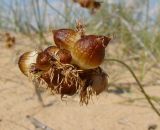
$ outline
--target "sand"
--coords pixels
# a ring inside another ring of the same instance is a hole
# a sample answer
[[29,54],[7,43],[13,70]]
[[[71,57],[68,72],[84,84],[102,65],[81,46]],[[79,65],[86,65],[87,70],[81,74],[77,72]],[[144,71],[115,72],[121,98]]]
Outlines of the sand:
[[[59,95],[53,95],[47,90],[41,93],[45,106],[44,108],[37,97],[34,86],[19,70],[17,65],[17,61],[18,57],[21,53],[34,48],[35,46],[30,47],[31,43],[23,38],[17,40],[15,47],[9,49],[4,46],[5,43],[1,40],[0,45],[1,49],[0,54],[0,100],[0,130],[35,130],[34,125],[26,118],[27,114],[33,117],[55,130],[149,130],[149,127],[156,126],[155,130],[160,130],[160,119],[150,107],[145,99],[129,102],[128,99],[143,98],[143,95],[137,90],[137,86],[135,85],[130,86],[131,92],[116,93],[115,89],[112,85],[109,89],[109,92],[105,91],[97,97],[94,97],[92,101],[86,106],[86,105],[81,106],[79,103],[79,97],[76,95],[72,97],[68,97],[62,102]],[[160,88],[159,86],[150,86],[145,88],[150,95],[159,96]],[[127,74],[125,80],[126,81],[134,81],[131,76]],[[110,71],[110,77],[109,82],[113,80],[112,76]],[[126,71],[125,69],[122,71]]]

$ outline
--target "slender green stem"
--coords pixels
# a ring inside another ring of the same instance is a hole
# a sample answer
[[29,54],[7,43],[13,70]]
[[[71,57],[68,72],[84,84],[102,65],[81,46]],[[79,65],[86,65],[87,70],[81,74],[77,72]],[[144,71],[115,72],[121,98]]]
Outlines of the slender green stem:
[[154,110],[159,117],[160,117],[160,113],[156,107],[154,105],[151,100],[150,96],[147,94],[142,85],[133,71],[130,67],[130,66],[123,62],[123,61],[116,59],[105,59],[105,61],[112,61],[117,62],[123,65],[127,68],[134,78],[138,85],[142,93],[145,97],[148,102],[153,110]]

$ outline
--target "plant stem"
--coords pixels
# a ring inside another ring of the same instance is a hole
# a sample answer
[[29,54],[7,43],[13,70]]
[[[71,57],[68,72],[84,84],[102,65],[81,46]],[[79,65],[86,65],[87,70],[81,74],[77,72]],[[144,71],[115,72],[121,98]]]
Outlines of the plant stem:
[[156,108],[152,102],[150,97],[145,91],[142,85],[133,71],[130,66],[123,62],[123,61],[116,59],[105,59],[105,61],[112,61],[117,62],[123,65],[127,68],[134,78],[138,85],[142,93],[145,97],[148,102],[153,110],[154,110],[159,117],[160,117],[160,113],[157,108]]

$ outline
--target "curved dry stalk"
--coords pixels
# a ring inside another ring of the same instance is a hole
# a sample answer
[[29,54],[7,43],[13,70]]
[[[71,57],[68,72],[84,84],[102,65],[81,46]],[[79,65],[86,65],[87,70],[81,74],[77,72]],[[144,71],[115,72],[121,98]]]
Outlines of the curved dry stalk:
[[105,61],[112,61],[117,62],[125,66],[132,75],[137,83],[142,93],[145,97],[148,102],[153,110],[154,110],[159,117],[160,117],[160,113],[158,109],[156,108],[152,102],[150,97],[146,92],[143,87],[141,83],[138,79],[137,77],[129,65],[128,65],[122,61],[117,59],[105,59]]

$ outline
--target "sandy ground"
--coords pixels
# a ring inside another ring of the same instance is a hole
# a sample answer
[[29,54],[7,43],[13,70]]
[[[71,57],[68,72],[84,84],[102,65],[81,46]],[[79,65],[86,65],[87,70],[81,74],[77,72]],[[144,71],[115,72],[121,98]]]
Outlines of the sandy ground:
[[[17,61],[18,55],[27,50],[30,50],[29,43],[22,40],[18,40],[15,48],[11,49],[6,49],[3,42],[0,42],[1,49],[0,54],[0,113],[0,130],[36,130],[32,123],[26,118],[27,114],[33,117],[55,130],[149,130],[149,127],[156,126],[155,130],[160,130],[160,119],[150,107],[146,101],[147,100],[137,100],[131,103],[126,101],[129,99],[139,98],[143,97],[141,93],[134,89],[137,86],[132,86],[132,87],[134,91],[131,93],[126,93],[116,94],[113,87],[109,88],[109,92],[105,92],[92,100],[88,106],[80,106],[78,96],[70,97],[67,98],[66,101],[61,101],[59,96],[55,96],[51,95],[48,91],[41,93],[45,104],[51,104],[43,108],[37,98],[34,87],[30,81],[20,72],[17,65]],[[156,95],[159,96],[160,88],[158,85],[153,87],[146,87],[147,92],[152,95]],[[128,77],[128,81],[130,81],[131,77]],[[127,75],[125,79],[127,81]]]

